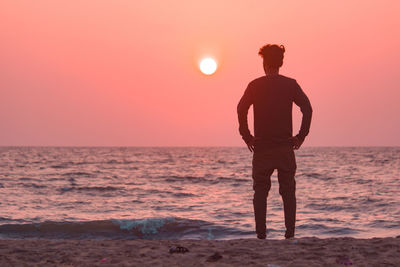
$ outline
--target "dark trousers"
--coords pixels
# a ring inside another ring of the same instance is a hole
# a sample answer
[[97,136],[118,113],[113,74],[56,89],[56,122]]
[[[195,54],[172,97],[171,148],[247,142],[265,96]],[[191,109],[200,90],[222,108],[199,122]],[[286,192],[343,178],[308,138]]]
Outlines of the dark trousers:
[[284,207],[285,224],[287,231],[293,231],[294,234],[296,215],[296,203],[295,190],[296,184],[295,180],[296,164],[295,155],[293,149],[289,146],[278,146],[280,147],[268,148],[256,148],[253,157],[252,165],[253,165],[252,173],[254,194],[253,203],[255,217],[256,233],[262,235],[266,233],[266,221],[267,199],[268,194],[271,187],[271,175],[276,168],[278,172],[279,192],[282,198]]

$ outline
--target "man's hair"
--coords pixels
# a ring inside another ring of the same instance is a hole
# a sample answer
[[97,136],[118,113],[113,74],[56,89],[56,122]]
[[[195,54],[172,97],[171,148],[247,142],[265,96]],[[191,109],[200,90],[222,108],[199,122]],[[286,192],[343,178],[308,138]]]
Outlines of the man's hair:
[[264,64],[269,67],[278,68],[282,66],[283,65],[283,61],[285,49],[286,48],[282,45],[271,44],[267,44],[260,48],[260,49],[258,54],[264,59]]

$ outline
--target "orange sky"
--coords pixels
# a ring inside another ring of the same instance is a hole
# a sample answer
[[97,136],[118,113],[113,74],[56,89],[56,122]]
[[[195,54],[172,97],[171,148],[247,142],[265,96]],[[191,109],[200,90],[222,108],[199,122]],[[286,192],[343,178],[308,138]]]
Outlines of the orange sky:
[[[310,134],[305,144],[310,146],[373,145],[400,145],[400,82],[400,36],[399,1],[310,1],[175,1],[82,0],[78,1],[25,1],[3,0],[0,5],[0,145],[75,145],[162,146],[243,145],[238,130],[236,106],[247,85],[252,79],[263,75],[262,60],[257,54],[259,48],[266,43],[285,44],[286,52],[281,74],[295,78],[310,98],[314,111]],[[215,57],[221,66],[214,75],[206,76],[200,73],[197,65],[200,58],[207,55]],[[296,106],[294,128],[297,134],[300,115]]]

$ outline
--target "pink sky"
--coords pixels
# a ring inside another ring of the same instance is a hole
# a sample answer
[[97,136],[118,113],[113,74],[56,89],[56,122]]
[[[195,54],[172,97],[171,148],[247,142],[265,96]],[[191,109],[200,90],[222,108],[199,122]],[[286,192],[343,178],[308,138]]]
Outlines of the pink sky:
[[[236,105],[251,80],[264,74],[261,59],[257,54],[259,48],[266,43],[283,44],[287,48],[281,74],[295,78],[309,96],[314,110],[311,131],[304,145],[319,146],[400,145],[400,36],[399,1],[330,1],[276,1],[163,1],[96,1],[25,1],[3,0],[0,5],[0,145],[171,146],[230,146],[243,145],[238,132]],[[215,75],[205,76],[199,72],[198,61],[205,55],[214,56],[220,65]],[[294,134],[298,131],[300,116],[299,109],[295,107]]]

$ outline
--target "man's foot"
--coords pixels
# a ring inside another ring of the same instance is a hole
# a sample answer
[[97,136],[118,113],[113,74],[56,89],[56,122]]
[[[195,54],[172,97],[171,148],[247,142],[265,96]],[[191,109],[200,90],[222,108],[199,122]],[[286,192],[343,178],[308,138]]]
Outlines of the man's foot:
[[292,230],[286,230],[285,236],[285,240],[286,239],[294,238],[294,229]]
[[260,239],[266,239],[266,234],[264,233],[262,234],[257,234],[257,238]]

